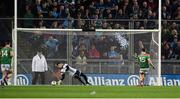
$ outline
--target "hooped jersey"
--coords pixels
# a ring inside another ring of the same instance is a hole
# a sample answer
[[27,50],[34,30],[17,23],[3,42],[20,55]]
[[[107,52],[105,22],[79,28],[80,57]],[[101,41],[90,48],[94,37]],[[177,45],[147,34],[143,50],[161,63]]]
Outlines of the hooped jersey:
[[63,73],[67,72],[68,73],[72,76],[76,73],[77,69],[73,68],[67,64],[64,64],[62,69],[61,70],[62,74]]
[[11,64],[12,55],[11,57],[10,53],[12,50],[12,48],[9,48],[5,47],[0,50],[0,56],[1,54],[0,58],[1,57],[0,59],[0,63],[3,64]]
[[150,59],[150,55],[148,54],[142,54],[138,56],[138,62],[140,66],[140,68],[149,68],[149,64],[148,59]]

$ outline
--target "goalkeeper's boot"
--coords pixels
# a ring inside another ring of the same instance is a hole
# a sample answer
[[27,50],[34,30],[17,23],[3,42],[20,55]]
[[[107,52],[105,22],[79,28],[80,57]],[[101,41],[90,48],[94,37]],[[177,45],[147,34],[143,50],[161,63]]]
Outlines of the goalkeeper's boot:
[[93,85],[91,83],[87,82],[86,85],[88,86],[89,85]]

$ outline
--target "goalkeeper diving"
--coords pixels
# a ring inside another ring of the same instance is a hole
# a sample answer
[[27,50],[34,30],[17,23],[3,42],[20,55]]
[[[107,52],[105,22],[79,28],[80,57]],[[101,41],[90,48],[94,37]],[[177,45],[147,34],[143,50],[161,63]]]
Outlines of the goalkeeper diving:
[[54,75],[60,80],[57,82],[62,82],[65,78],[65,74],[69,74],[72,78],[78,79],[76,80],[80,81],[81,84],[86,85],[91,85],[88,81],[88,79],[86,75],[79,70],[76,69],[70,66],[69,65],[62,62],[59,62],[55,64],[55,66],[60,72],[59,74],[59,72],[55,74]]

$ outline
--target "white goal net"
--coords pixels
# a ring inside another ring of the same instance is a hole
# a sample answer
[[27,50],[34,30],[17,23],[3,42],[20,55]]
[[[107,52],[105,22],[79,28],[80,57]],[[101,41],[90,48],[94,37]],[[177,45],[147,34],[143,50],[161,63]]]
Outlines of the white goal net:
[[[71,66],[75,68],[80,70],[88,76],[89,82],[93,85],[121,85],[121,81],[120,83],[119,80],[124,80],[123,85],[137,85],[139,80],[138,76],[139,74],[139,66],[136,59],[134,57],[135,53],[139,54],[141,48],[140,42],[146,48],[148,53],[150,53],[152,60],[156,67],[155,71],[150,68],[149,75],[148,73],[150,79],[147,80],[147,85],[158,85],[157,81],[160,74],[158,70],[160,66],[158,64],[159,52],[158,31],[152,30],[148,31],[144,30],[140,31],[132,30],[105,30],[93,31],[69,30],[37,29],[17,29],[17,41],[14,41],[17,48],[17,50],[15,50],[17,62],[15,70],[16,81],[15,85],[31,85],[34,74],[33,74],[31,65],[32,63],[32,58],[36,55],[38,50],[40,49],[46,58],[48,65],[48,70],[45,74],[45,84],[51,84],[55,79],[52,74],[54,70],[54,63],[58,61],[65,61]],[[79,82],[73,79],[66,75],[65,81],[62,82],[65,84],[72,85],[79,84]],[[37,84],[41,84],[41,79],[38,79]]]

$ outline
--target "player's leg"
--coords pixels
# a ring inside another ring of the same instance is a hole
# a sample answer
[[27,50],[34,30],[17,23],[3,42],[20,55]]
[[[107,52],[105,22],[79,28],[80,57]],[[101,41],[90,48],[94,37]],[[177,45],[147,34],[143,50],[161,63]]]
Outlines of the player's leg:
[[5,79],[6,77],[7,84],[10,85],[11,85],[11,81],[13,70],[12,72],[11,65],[9,64],[5,64],[7,65],[6,68],[6,74],[7,72]]
[[2,85],[5,85],[3,84],[8,85],[7,80],[7,75],[8,75],[6,70],[4,71],[2,71]]
[[56,70],[52,72],[53,77],[55,81],[57,81],[61,79],[62,79],[62,73],[58,70]]
[[2,76],[2,82],[1,80],[2,85],[8,85],[7,80],[8,73],[8,69],[6,64],[1,64]]
[[91,85],[88,81],[88,80],[87,76],[83,73],[81,71],[80,76],[83,77],[86,83],[87,84]]
[[80,74],[80,72],[81,71],[77,70],[73,77],[77,79],[84,85],[86,85],[86,83],[81,79]]
[[144,72],[140,72],[140,85],[143,86],[144,84]]
[[11,68],[8,72],[8,77],[7,75],[8,80],[8,84],[11,84],[12,76],[13,72]]
[[146,85],[147,87],[149,80],[149,76],[148,72],[149,74],[149,69],[148,69],[144,71],[144,85]]
[[62,82],[65,78],[65,73],[56,73],[56,77],[54,77],[58,80],[56,80],[59,86],[60,85],[64,83]]
[[59,80],[63,81],[65,79],[65,75],[64,72],[61,76],[61,79]]
[[45,72],[40,72],[41,84],[45,84]]
[[74,78],[78,79],[83,85],[86,85],[85,81],[84,83],[83,81],[80,77],[80,76],[75,75]]
[[38,72],[34,72],[34,76],[32,82],[33,86],[34,85],[37,83],[38,77]]

